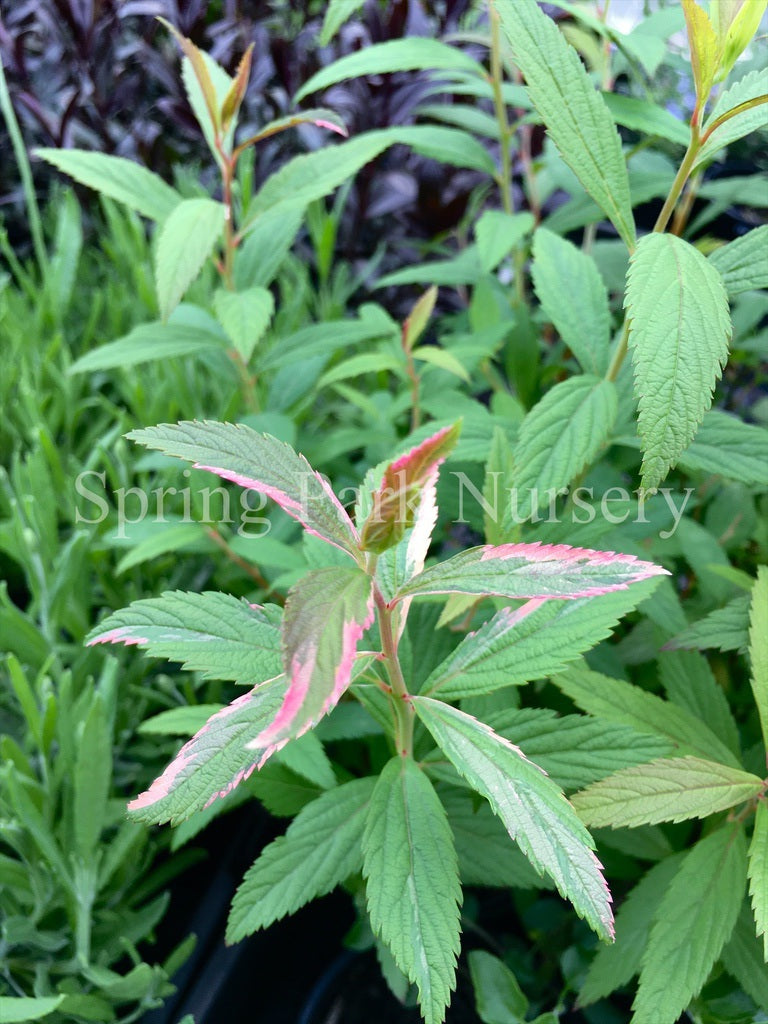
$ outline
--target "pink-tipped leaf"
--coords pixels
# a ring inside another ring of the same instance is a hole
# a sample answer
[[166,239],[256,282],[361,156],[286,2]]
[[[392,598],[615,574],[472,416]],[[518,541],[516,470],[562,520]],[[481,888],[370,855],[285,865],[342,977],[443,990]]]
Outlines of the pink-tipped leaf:
[[247,489],[262,493],[273,500],[309,532],[357,558],[359,539],[353,523],[326,481],[310,467],[305,458],[297,453],[287,444],[267,434],[258,433],[246,425],[205,421],[186,421],[133,431],[127,435],[132,440],[193,463],[196,468],[208,470]]
[[497,596],[512,599],[563,598],[572,599],[592,596],[626,588],[630,584],[654,576],[668,573],[664,568],[631,555],[558,545],[527,544],[523,543],[472,548],[424,571],[400,589],[396,599],[428,594],[459,593],[480,596]]

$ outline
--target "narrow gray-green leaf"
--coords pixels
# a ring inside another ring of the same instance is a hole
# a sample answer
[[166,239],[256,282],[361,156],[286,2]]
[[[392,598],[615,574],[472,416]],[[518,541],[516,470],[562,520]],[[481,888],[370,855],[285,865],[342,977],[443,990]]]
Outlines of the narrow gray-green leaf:
[[732,297],[745,291],[756,289],[768,288],[768,225],[761,225],[742,236],[715,250],[709,257],[709,261],[721,274],[728,294]]
[[461,896],[456,853],[445,811],[429,780],[411,758],[398,756],[389,761],[381,773],[370,801],[363,841],[367,902],[372,928],[390,950],[397,965],[418,989],[421,1011],[426,1024],[441,1024],[455,984],[456,960],[460,943],[459,909]]
[[604,939],[612,939],[613,921],[610,905],[611,898],[593,849],[593,841],[558,786],[518,748],[483,723],[451,706],[430,698],[418,697],[413,699],[416,713],[428,728],[434,740],[456,769],[489,803],[535,868],[550,875],[562,895],[572,903],[577,913]]
[[87,863],[97,848],[106,816],[106,811],[112,773],[112,732],[104,698],[100,692],[96,692],[78,735],[73,779],[74,789],[72,808],[75,852]]
[[768,804],[763,800],[758,803],[755,819],[754,831],[749,850],[749,869],[750,893],[757,937],[762,936],[765,961],[768,962]]
[[608,439],[617,415],[618,403],[616,388],[612,381],[585,374],[558,383],[533,407],[523,421],[514,452],[514,483],[516,500],[513,512],[515,522],[523,522],[575,478],[583,468],[593,461]]
[[697,817],[702,818],[750,800],[762,791],[763,784],[760,778],[744,771],[695,757],[662,758],[649,763],[623,769],[573,795],[572,802],[584,822],[591,827],[627,827],[671,821],[675,822]]
[[731,750],[722,743],[698,718],[681,708],[631,684],[579,666],[553,677],[552,682],[584,711],[597,717],[629,725],[641,732],[649,732],[664,737],[676,744],[682,754],[691,753],[705,759],[714,759],[738,769],[739,762]]
[[181,196],[159,176],[139,164],[127,159],[106,154],[74,149],[63,150],[43,148],[34,152],[80,183],[98,191],[102,194],[123,203],[143,215],[161,223],[182,200]]
[[175,207],[163,225],[158,240],[155,264],[155,275],[161,318],[166,319],[180,301],[188,287],[197,277],[223,231],[225,210],[223,204],[207,198],[184,199]]
[[742,828],[728,825],[699,841],[688,854],[661,901],[644,956],[637,995],[634,1002],[632,1024],[673,1024],[705,983],[714,964],[733,930],[742,903],[746,878],[746,846]]
[[329,892],[362,867],[361,843],[367,807],[374,787],[374,778],[365,778],[352,781],[329,791],[310,803],[298,813],[285,834],[269,844],[246,873],[233,899],[227,926],[227,942],[233,943],[297,910],[308,902]]
[[719,272],[692,245],[673,235],[653,233],[642,238],[631,260],[625,302],[630,323],[629,345],[632,351],[636,393],[639,403],[638,430],[643,444],[642,487],[653,493],[690,443],[711,402],[713,390],[725,364],[732,330],[726,290]]
[[586,190],[606,213],[629,248],[634,248],[635,234],[627,172],[616,124],[601,95],[595,88],[575,49],[569,45],[555,23],[539,6],[536,0],[492,0],[510,42],[514,58],[523,73],[531,99],[565,161],[575,173]]
[[539,228],[534,235],[532,275],[537,296],[548,319],[553,323],[564,342],[576,357],[586,373],[603,376],[608,368],[611,323],[607,289],[593,259],[569,241],[544,228]]

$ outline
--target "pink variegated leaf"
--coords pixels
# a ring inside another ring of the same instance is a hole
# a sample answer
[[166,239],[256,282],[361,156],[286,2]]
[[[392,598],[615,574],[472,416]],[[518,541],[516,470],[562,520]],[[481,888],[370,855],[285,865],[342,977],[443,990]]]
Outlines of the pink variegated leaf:
[[165,592],[160,597],[141,600],[110,615],[87,636],[87,644],[121,643],[140,647],[151,655],[182,663],[186,670],[202,672],[207,678],[232,681],[252,686],[282,673],[280,625],[283,611],[275,605],[255,606],[233,596],[217,592],[189,593]]
[[186,820],[191,814],[208,806],[215,800],[225,796],[264,763],[281,744],[276,744],[254,753],[246,748],[247,742],[258,735],[275,715],[285,696],[286,684],[284,677],[280,676],[256,687],[213,715],[208,721],[182,748],[174,760],[148,790],[128,804],[130,814],[139,821],[158,824],[170,821],[174,824]]
[[302,524],[307,531],[348,553],[354,558],[359,558],[359,539],[353,523],[326,481],[310,467],[305,458],[297,453],[287,444],[267,434],[258,433],[246,425],[205,421],[186,421],[133,431],[127,435],[132,440],[193,463],[196,468],[208,470],[243,487],[266,495]]
[[577,912],[601,938],[612,941],[614,933],[611,896],[601,870],[602,866],[593,852],[594,842],[560,788],[543,770],[525,756],[522,750],[475,718],[443,702],[428,697],[414,697],[413,702],[417,714],[442,752],[471,786],[488,800],[493,811],[503,822],[509,834],[539,873],[546,873],[552,878],[561,894],[571,902]]
[[560,545],[525,544],[527,543],[472,548],[425,570],[400,589],[395,600],[426,594],[458,593],[480,596],[497,596],[511,599],[564,598],[572,599],[592,596],[626,588],[629,584],[654,576],[668,573],[664,568],[629,555]]
[[394,546],[403,536],[408,528],[414,525],[422,490],[457,443],[461,428],[461,422],[442,429],[388,465],[384,471],[380,486],[372,496],[371,506],[366,519],[361,528],[361,547],[365,550],[380,553]]
[[250,749],[262,749],[302,735],[334,707],[350,684],[358,640],[373,621],[373,579],[357,568],[329,567],[310,572],[288,593],[283,620],[283,658],[289,686],[282,705],[274,720],[249,745]]
[[237,145],[236,153],[240,153],[248,147],[258,143],[273,135],[304,124],[313,124],[321,128],[332,131],[344,137],[348,137],[348,131],[341,117],[335,111],[325,108],[317,108],[297,112],[271,122],[263,126],[259,131]]

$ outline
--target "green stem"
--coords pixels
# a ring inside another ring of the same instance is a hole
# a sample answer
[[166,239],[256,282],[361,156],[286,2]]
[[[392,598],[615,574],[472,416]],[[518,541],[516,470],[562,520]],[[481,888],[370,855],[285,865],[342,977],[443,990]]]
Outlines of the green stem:
[[606,380],[614,382],[617,378],[628,349],[629,327],[629,320],[625,317],[622,333],[608,369],[605,376]]
[[392,702],[395,713],[395,742],[398,753],[403,756],[413,756],[413,733],[415,712],[405,683],[397,652],[397,643],[394,637],[392,626],[392,613],[377,585],[374,582],[374,598],[376,606],[384,660],[392,692]]
[[501,169],[498,181],[503,208],[507,214],[514,214],[512,198],[512,174],[510,148],[511,134],[502,89],[503,76],[501,56],[500,19],[495,9],[491,6],[490,13],[491,43],[490,51],[491,81],[495,113],[499,128],[501,155]]
[[0,59],[0,107],[8,130],[22,183],[34,250],[41,274],[45,271],[48,261],[41,220],[32,177],[31,168],[19,126],[13,108],[2,63]]
[[691,141],[675,178],[673,184],[652,231],[656,232],[663,232],[666,228],[690,174],[701,146],[701,139],[697,121],[693,120],[691,126],[692,135]]

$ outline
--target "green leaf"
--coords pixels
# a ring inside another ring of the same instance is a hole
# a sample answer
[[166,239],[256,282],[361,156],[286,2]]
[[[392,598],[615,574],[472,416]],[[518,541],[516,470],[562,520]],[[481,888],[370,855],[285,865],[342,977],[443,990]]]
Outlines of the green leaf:
[[416,712],[441,750],[471,786],[486,798],[509,832],[536,869],[551,876],[561,894],[572,903],[577,913],[603,938],[612,939],[612,918],[609,892],[593,850],[593,841],[559,788],[541,769],[526,758],[521,750],[479,721],[448,705],[430,698],[416,697],[413,702]]
[[660,758],[649,763],[623,769],[573,795],[572,802],[584,822],[591,827],[628,827],[672,821],[676,822],[696,817],[702,818],[750,800],[762,791],[763,784],[760,778],[744,771],[695,757]]
[[5,1024],[22,1024],[22,1022],[33,1021],[42,1019],[54,1012],[66,998],[63,994],[50,997],[12,997],[0,996],[0,1020]]
[[696,471],[715,474],[750,485],[768,488],[768,430],[763,427],[746,423],[737,417],[718,410],[710,410],[705,416],[689,448],[680,456],[679,465],[689,471]]
[[80,183],[124,204],[152,220],[162,222],[182,200],[181,196],[161,178],[146,168],[130,160],[105,154],[75,149],[60,150],[47,148],[36,149],[35,153]]
[[469,383],[470,377],[468,372],[458,358],[448,350],[432,346],[425,345],[415,349],[412,354],[415,359],[420,360],[452,374]]
[[257,343],[261,340],[268,327],[274,311],[274,301],[271,291],[262,287],[253,287],[244,291],[235,292],[220,288],[214,293],[213,302],[217,318],[245,362],[249,360]]
[[436,40],[427,38],[404,38],[367,46],[338,60],[316,73],[298,90],[293,101],[298,103],[309,94],[320,91],[347,79],[368,75],[430,69],[464,71],[474,75],[484,73],[481,65],[458,49]]
[[762,944],[756,936],[753,921],[748,902],[745,899],[731,937],[722,952],[721,959],[726,969],[739,983],[744,990],[764,1012],[768,1012],[768,974]]
[[108,616],[87,636],[87,644],[123,643],[140,647],[152,656],[180,662],[186,670],[201,672],[205,678],[228,680],[251,685],[255,682],[273,678],[282,672],[280,641],[281,610],[272,604],[261,608],[230,595],[216,592],[190,593],[176,591],[163,593],[160,597],[141,600]]
[[475,236],[482,269],[486,272],[491,272],[497,267],[504,257],[510,253],[534,227],[534,217],[528,212],[511,214],[498,210],[486,210],[480,217],[475,227]]
[[455,850],[445,811],[430,782],[411,758],[398,756],[390,760],[381,772],[370,802],[363,840],[363,871],[366,881],[367,904],[373,930],[389,948],[397,965],[418,988],[419,1005],[426,1024],[441,1024],[455,984],[456,960],[460,943],[459,909],[461,894]]
[[710,4],[710,17],[719,41],[721,52],[718,80],[724,79],[731,71],[737,59],[752,40],[759,28],[763,16],[768,5],[768,0],[713,0]]
[[662,652],[658,660],[661,680],[669,699],[692,714],[700,718],[729,749],[739,755],[739,739],[738,728],[731,712],[729,703],[721,686],[717,682],[705,657],[697,651]]
[[263,369],[275,369],[292,365],[299,361],[319,355],[330,356],[343,349],[351,346],[379,340],[389,336],[394,326],[380,320],[352,319],[348,320],[333,320],[323,323],[310,325],[280,340],[270,351],[261,356],[259,366]]
[[558,716],[550,710],[527,708],[501,711],[487,716],[487,723],[495,732],[519,746],[527,757],[539,765],[561,788],[578,789],[621,769],[638,765],[669,753],[672,745],[662,738],[641,733],[627,726],[578,715]]
[[206,198],[184,199],[177,205],[162,226],[158,239],[155,263],[155,276],[161,319],[166,320],[183,296],[190,284],[195,280],[222,234],[224,227],[225,208],[223,204]]
[[603,92],[602,97],[617,124],[638,132],[654,137],[662,138],[681,146],[687,147],[690,142],[690,128],[666,109],[650,101],[611,92]]
[[290,742],[275,755],[277,761],[283,764],[296,774],[300,775],[322,789],[330,789],[336,786],[336,777],[331,763],[318,736],[314,731],[306,733],[299,738]]
[[187,359],[203,352],[225,348],[226,342],[222,336],[204,329],[179,324],[157,321],[137,326],[123,337],[95,349],[76,360],[69,369],[69,373],[86,373],[118,367],[125,368],[144,362],[180,357]]
[[258,143],[274,135],[295,127],[307,124],[312,124],[334,132],[347,138],[348,133],[344,122],[336,112],[327,108],[317,108],[296,112],[274,120],[264,125],[254,134],[239,144],[237,148],[239,152],[247,147]]
[[453,287],[476,284],[483,274],[478,251],[476,246],[468,245],[453,258],[442,260],[428,261],[411,265],[380,278],[376,283],[377,288],[391,287],[407,284],[417,284]]
[[257,736],[276,715],[286,692],[286,684],[282,676],[257,686],[216,713],[197,734],[184,745],[174,760],[152,786],[127,806],[135,820],[156,824],[167,822],[177,824],[230,792],[253,772],[273,751],[260,755],[246,749],[247,742]]
[[692,245],[673,235],[653,233],[641,239],[630,263],[625,303],[630,321],[629,345],[632,352],[636,393],[639,403],[638,430],[643,444],[642,487],[652,493],[690,443],[712,399],[712,393],[727,358],[731,327],[727,296],[720,274]]
[[[761,68],[745,75],[721,94],[703,127],[704,144],[697,154],[693,170],[709,160],[721,149],[768,124],[768,68]],[[739,108],[756,100],[756,105]],[[727,115],[727,119],[719,123]]]
[[144,540],[139,542],[124,556],[120,560],[115,568],[115,574],[119,576],[131,568],[164,554],[184,549],[197,544],[202,540],[204,546],[208,544],[203,525],[196,522],[169,522],[153,524],[154,528]]
[[241,486],[267,495],[303,525],[305,529],[332,544],[351,553],[357,550],[357,535],[346,511],[325,482],[311,468],[305,459],[286,444],[269,435],[258,433],[245,425],[207,421],[183,421],[134,431],[126,435],[129,439],[193,463]]
[[702,111],[711,91],[718,65],[719,48],[718,41],[711,22],[706,12],[695,0],[682,0],[690,49],[691,62],[696,90],[697,108]]
[[468,962],[475,998],[476,1011],[483,1024],[524,1024],[529,1004],[514,975],[502,960],[482,950],[474,950],[468,954]]
[[331,891],[350,875],[360,870],[362,863],[361,843],[367,808],[374,788],[374,778],[364,778],[347,783],[324,794],[300,810],[285,834],[267,845],[244,877],[234,897],[227,925],[227,943],[234,943],[292,913],[309,902]]
[[344,360],[323,374],[318,383],[318,388],[324,388],[336,382],[358,377],[367,373],[377,373],[388,370],[394,372],[405,373],[405,364],[401,355],[382,351],[360,353]]
[[96,692],[78,735],[73,780],[73,804],[72,809],[75,852],[87,863],[96,851],[102,831],[106,823],[107,803],[112,775],[112,732],[103,694]]
[[741,827],[727,826],[702,839],[688,853],[661,901],[644,956],[637,995],[634,1002],[632,1024],[673,1024],[705,983],[710,971],[733,930],[742,903],[746,878],[746,845]]
[[349,20],[358,9],[363,6],[364,0],[330,0],[326,7],[321,33],[319,40],[320,46],[327,46],[344,23]]
[[749,850],[749,869],[750,893],[757,937],[762,936],[765,961],[768,962],[768,804],[762,799],[757,806],[754,831]]
[[609,995],[618,988],[624,986],[640,971],[643,953],[645,949],[653,920],[667,888],[680,866],[682,855],[675,855],[666,858],[651,868],[630,892],[618,909],[616,916],[616,941],[610,945],[600,945],[590,964],[578,1000],[579,1006],[586,1006]]
[[251,749],[266,748],[301,735],[314,725],[336,705],[350,683],[357,642],[373,620],[373,580],[359,568],[334,566],[309,572],[289,592],[284,611],[282,633],[283,653],[288,686],[284,702],[275,719],[251,744]]
[[760,566],[757,571],[757,578],[752,589],[750,612],[749,643],[749,654],[751,665],[751,685],[760,720],[764,744],[768,747],[768,566]]
[[555,23],[533,0],[494,0],[493,5],[499,14],[517,64],[522,72],[532,101],[563,158],[579,179],[586,190],[610,218],[629,249],[635,246],[635,231],[626,166],[616,125],[601,95],[594,87],[575,50],[568,44]]
[[748,290],[768,288],[768,260],[764,257],[768,247],[768,225],[761,225],[742,236],[718,248],[708,257],[709,261],[721,275],[730,298]]
[[175,707],[159,713],[144,721],[139,725],[138,730],[141,734],[192,736],[202,728],[211,716],[222,710],[224,705],[209,703]]
[[534,235],[532,275],[536,293],[547,319],[553,323],[567,347],[571,349],[586,373],[603,376],[608,368],[611,325],[607,290],[594,260],[567,240],[544,228],[539,228]]
[[234,281],[238,290],[245,290],[251,287],[267,287],[274,279],[288,254],[303,223],[305,207],[301,204],[291,209],[278,210],[272,216],[268,212],[261,215],[236,250],[234,264]]
[[706,760],[714,758],[726,765],[738,768],[739,763],[732,751],[721,742],[700,719],[681,708],[628,683],[585,668],[570,668],[565,673],[552,677],[552,682],[580,708],[595,717],[632,726],[639,732],[650,733],[664,737],[676,745],[683,754],[691,753]]
[[708,614],[675,637],[664,646],[669,649],[696,649],[700,650],[715,649],[723,651],[746,651],[748,643],[748,630],[750,599],[749,595],[741,595],[734,598],[724,606]]
[[415,302],[408,315],[403,322],[401,338],[403,348],[407,351],[412,351],[425,330],[433,314],[439,290],[433,285]]
[[563,489],[594,459],[607,442],[617,416],[618,402],[616,388],[612,381],[584,374],[558,383],[532,408],[523,421],[514,451],[514,483],[516,500],[511,511],[514,522],[525,521]]
[[454,128],[431,125],[406,125],[386,130],[392,132],[392,143],[407,145],[423,156],[457,167],[468,168],[493,177],[497,168],[486,148],[468,132]]
[[599,552],[562,545],[527,544],[523,543],[471,548],[425,570],[403,586],[396,596],[397,601],[409,596],[451,593],[473,594],[479,596],[492,595],[514,599],[524,598],[539,599],[560,597],[579,598],[623,589],[631,583],[667,572],[654,564],[637,560],[633,556],[607,552]]
[[609,635],[620,619],[645,598],[650,583],[600,596],[569,601],[548,601],[524,615],[518,614],[519,609],[502,609],[473,633],[464,638],[449,656],[433,670],[421,688],[423,693],[449,700],[492,692],[501,687],[519,685],[558,672]]

